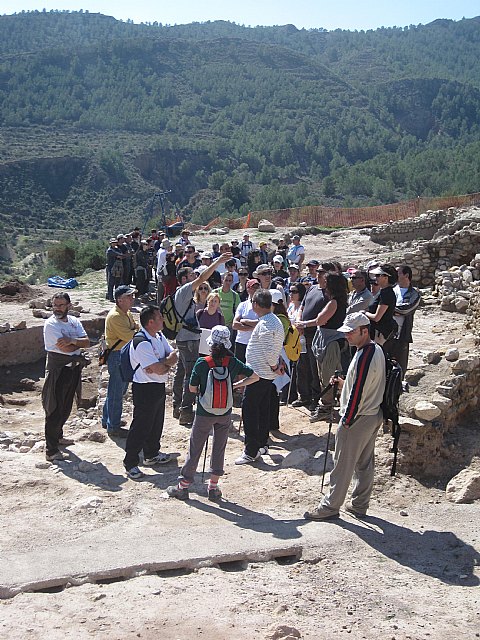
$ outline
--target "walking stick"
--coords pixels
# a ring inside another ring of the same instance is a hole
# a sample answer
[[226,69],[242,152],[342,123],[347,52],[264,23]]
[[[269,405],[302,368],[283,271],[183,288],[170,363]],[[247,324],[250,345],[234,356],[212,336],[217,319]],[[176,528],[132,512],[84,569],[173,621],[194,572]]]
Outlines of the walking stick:
[[330,437],[333,421],[334,403],[336,398],[338,386],[338,382],[333,383],[333,398],[331,411],[330,416],[329,426],[326,445],[324,463],[322,476],[321,489],[321,493],[323,493],[324,482],[326,470],[327,458],[328,453],[329,449],[329,443]]
[[204,480],[204,477],[206,462],[207,455],[208,443],[210,433],[207,435],[207,439],[205,445],[204,459],[203,463],[202,476],[202,484]]
[[288,388],[287,401],[287,406],[289,406],[290,402],[290,396],[293,379],[296,369],[296,363],[292,362],[290,364],[290,380]]

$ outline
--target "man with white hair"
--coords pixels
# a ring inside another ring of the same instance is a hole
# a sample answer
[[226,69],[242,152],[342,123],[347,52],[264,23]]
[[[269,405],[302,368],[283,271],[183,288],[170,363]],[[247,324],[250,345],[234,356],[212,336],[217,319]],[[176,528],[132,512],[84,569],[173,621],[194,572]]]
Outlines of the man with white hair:
[[168,275],[167,271],[166,262],[166,258],[167,254],[171,249],[172,245],[168,239],[163,239],[160,243],[160,247],[157,254],[157,266],[156,270],[157,278],[157,301],[158,303],[163,299],[164,295],[164,286],[162,280],[163,277]]
[[340,508],[343,504],[353,476],[354,484],[350,502],[345,507],[347,511],[361,517],[366,516],[373,487],[374,473],[374,450],[377,433],[383,422],[383,414],[381,408],[385,386],[386,374],[385,357],[381,347],[373,342],[370,337],[370,320],[361,312],[356,312],[347,316],[338,331],[344,333],[349,344],[357,349],[348,369],[345,379],[332,377],[331,382],[336,383],[341,390],[340,407],[340,419],[335,439],[334,467],[330,475],[330,489],[317,508],[304,514],[305,519],[318,521],[338,518]]

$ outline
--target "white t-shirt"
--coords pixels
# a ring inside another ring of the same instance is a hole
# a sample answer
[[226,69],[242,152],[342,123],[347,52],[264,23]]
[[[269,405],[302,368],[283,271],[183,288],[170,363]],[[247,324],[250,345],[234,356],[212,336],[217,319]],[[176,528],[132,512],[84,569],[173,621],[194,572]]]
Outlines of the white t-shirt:
[[64,352],[56,346],[56,342],[61,338],[74,339],[87,337],[87,335],[80,321],[74,316],[67,315],[66,321],[60,320],[53,315],[45,322],[43,334],[44,336],[45,351],[60,353],[66,355],[79,355],[82,351],[79,349],[69,353]]
[[[258,320],[258,316],[253,310],[251,300],[247,299],[239,304],[237,308],[234,316],[240,319]],[[237,331],[236,341],[237,343],[247,345],[253,332],[253,328],[248,331]]]
[[142,332],[148,340],[141,341],[135,349],[132,342],[130,345],[130,359],[133,369],[140,365],[134,374],[133,382],[144,384],[153,382],[156,383],[166,383],[168,378],[168,374],[150,374],[143,371],[146,367],[166,358],[172,351],[172,349],[163,334],[158,333],[154,336],[152,336],[142,329]]

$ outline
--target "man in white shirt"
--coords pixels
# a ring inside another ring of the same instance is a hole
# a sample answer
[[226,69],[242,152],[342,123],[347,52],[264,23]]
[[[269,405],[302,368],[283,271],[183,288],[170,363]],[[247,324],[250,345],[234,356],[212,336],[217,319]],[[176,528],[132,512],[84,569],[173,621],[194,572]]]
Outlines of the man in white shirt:
[[242,413],[245,436],[245,451],[234,463],[238,465],[247,464],[254,462],[268,451],[267,446],[270,423],[270,400],[273,380],[283,372],[279,361],[284,339],[284,328],[278,317],[271,312],[272,302],[272,296],[270,290],[258,290],[253,297],[252,304],[259,320],[252,333],[246,352],[246,359],[247,363],[259,377],[258,381],[246,387],[242,403]]
[[245,363],[246,359],[246,350],[251,336],[255,327],[258,322],[258,317],[256,313],[253,309],[252,301],[254,293],[260,286],[259,282],[255,279],[251,279],[246,281],[246,287],[249,298],[238,305],[232,325],[232,329],[237,332],[235,343],[235,355],[241,362]]
[[300,236],[295,234],[292,238],[292,246],[289,250],[287,254],[287,258],[290,264],[297,264],[301,272],[302,265],[305,258],[305,250],[304,246],[300,244]]
[[145,467],[170,462],[171,456],[160,451],[160,441],[163,430],[165,409],[165,387],[169,370],[177,363],[177,355],[161,332],[163,328],[163,318],[158,307],[154,305],[148,305],[141,310],[140,317],[141,329],[133,338],[130,344],[130,360],[134,373],[132,384],[132,392],[134,409],[132,421],[126,442],[124,464],[127,477],[136,480],[145,476],[138,467],[139,453],[143,450]]
[[167,239],[163,239],[160,244],[160,247],[157,253],[157,265],[156,269],[157,281],[157,302],[159,302],[163,299],[164,295],[164,287],[162,282],[162,278],[168,275],[166,269],[166,258],[167,254],[171,249],[171,242]]
[[256,248],[254,243],[250,241],[250,238],[249,233],[245,232],[243,235],[242,243],[240,245],[240,250],[242,258],[247,258],[249,253],[254,250]]
[[65,459],[64,454],[58,450],[60,445],[67,446],[74,442],[63,437],[63,427],[69,416],[72,408],[74,397],[80,382],[82,367],[86,365],[87,361],[81,354],[81,350],[89,346],[90,342],[82,325],[76,317],[67,315],[71,305],[69,294],[65,292],[58,292],[52,296],[52,306],[53,314],[44,324],[44,343],[47,354],[45,383],[42,392],[42,402],[45,412],[46,460],[52,462]]

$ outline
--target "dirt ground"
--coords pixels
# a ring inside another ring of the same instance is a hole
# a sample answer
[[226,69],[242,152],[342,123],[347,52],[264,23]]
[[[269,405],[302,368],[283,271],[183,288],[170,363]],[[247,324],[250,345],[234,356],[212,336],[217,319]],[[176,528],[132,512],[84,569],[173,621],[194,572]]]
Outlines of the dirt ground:
[[[380,433],[377,442],[377,472],[370,517],[361,521],[343,512],[340,521],[307,524],[318,531],[318,542],[303,549],[301,556],[260,562],[241,562],[192,570],[163,572],[100,584],[89,583],[49,592],[22,593],[0,602],[0,638],[51,638],[166,639],[329,638],[338,633],[352,638],[431,639],[480,637],[480,562],[478,528],[480,504],[456,505],[445,500],[445,484],[454,472],[446,467],[444,478],[415,478],[400,472],[391,479],[390,435]],[[173,419],[170,395],[168,399],[162,450],[176,454],[173,462],[159,468],[146,468],[147,481],[135,483],[124,477],[120,444],[105,438],[94,407],[73,412],[64,435],[74,438],[69,461],[54,465],[45,462],[42,438],[43,420],[40,397],[44,368],[41,362],[0,369],[0,445],[2,517],[0,521],[0,557],[36,552],[40,555],[62,540],[62,545],[74,544],[80,536],[102,532],[113,548],[125,525],[137,524],[140,545],[142,526],[157,519],[181,527],[199,521],[210,527],[212,537],[223,519],[237,520],[241,532],[240,515],[247,523],[259,518],[292,522],[292,540],[297,536],[304,511],[318,503],[328,422],[309,424],[307,410],[281,407],[281,431],[273,434],[270,454],[256,465],[237,467],[232,463],[242,450],[239,409],[235,409],[221,486],[226,500],[217,505],[207,502],[199,475],[189,504],[167,499],[163,490],[175,480],[186,453],[190,431]],[[425,306],[417,312],[410,366],[422,365],[424,353],[455,343],[462,354],[471,351],[474,339],[463,331],[464,316],[439,311],[437,307]],[[307,256],[323,259],[338,257],[342,262],[361,263],[384,251],[365,236],[353,231],[332,236],[306,236]],[[101,299],[102,284],[89,283],[71,293],[74,300],[95,310],[108,309]],[[285,455],[298,448],[306,448],[312,457],[298,468],[280,466]],[[95,397],[99,384],[99,370],[94,364],[85,371],[85,396]],[[1,303],[1,317],[24,319],[28,303]],[[478,444],[478,416],[472,416],[463,427]],[[446,372],[429,367],[432,387]],[[131,418],[130,395],[124,405],[124,420]],[[199,238],[198,245],[206,249],[212,238]]]

